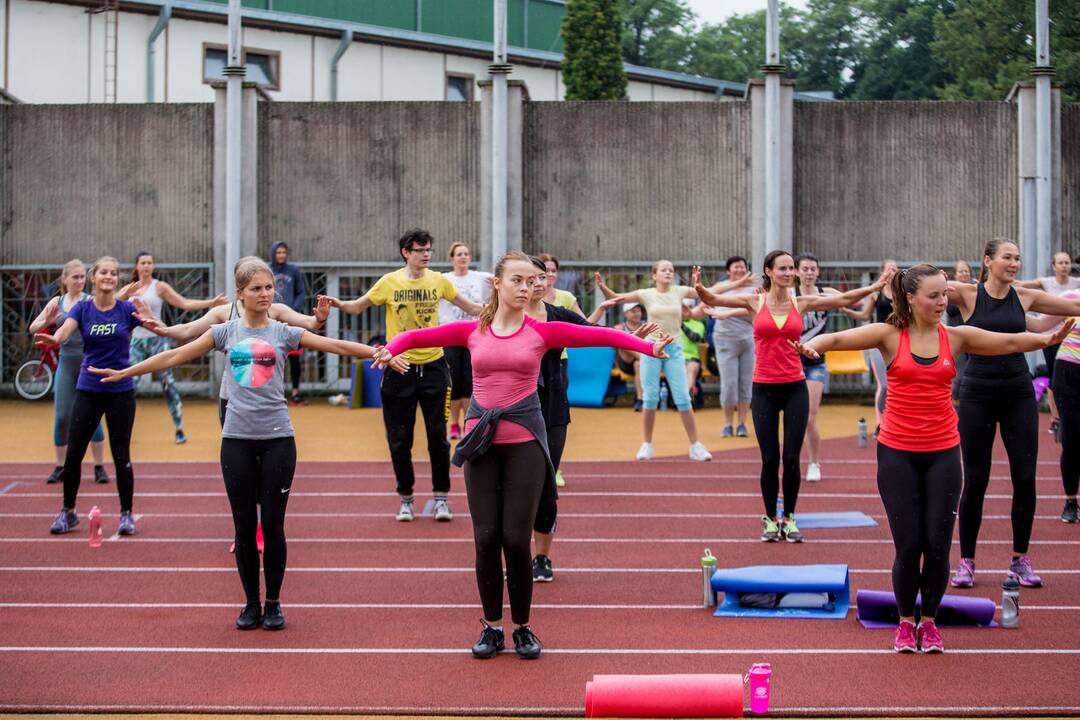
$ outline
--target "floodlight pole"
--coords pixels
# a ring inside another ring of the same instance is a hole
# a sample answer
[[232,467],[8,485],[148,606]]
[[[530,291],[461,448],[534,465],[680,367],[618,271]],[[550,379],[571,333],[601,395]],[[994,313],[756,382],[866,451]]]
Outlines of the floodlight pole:
[[1036,224],[1034,256],[1035,267],[1033,277],[1046,273],[1049,269],[1052,252],[1052,131],[1051,82],[1055,72],[1051,64],[1048,7],[1049,0],[1036,0],[1036,61],[1033,71],[1035,80],[1036,202]]
[[241,28],[241,9],[240,0],[229,0],[228,31],[228,62],[223,72],[226,78],[226,169],[225,206],[225,262],[226,294],[232,300],[235,296],[234,267],[239,258],[239,251],[241,243],[241,194],[242,86],[246,71],[242,61]]
[[494,0],[494,42],[493,63],[489,67],[489,73],[492,79],[492,122],[491,183],[492,193],[491,258],[483,258],[484,266],[490,267],[507,252],[508,204],[508,75],[511,71],[507,56],[507,0]]
[[778,0],[768,0],[766,36],[766,56],[763,70],[765,77],[765,158],[764,173],[765,177],[764,200],[764,236],[766,252],[781,248],[781,180],[782,164],[780,144],[781,110],[781,76],[785,68],[780,61]]

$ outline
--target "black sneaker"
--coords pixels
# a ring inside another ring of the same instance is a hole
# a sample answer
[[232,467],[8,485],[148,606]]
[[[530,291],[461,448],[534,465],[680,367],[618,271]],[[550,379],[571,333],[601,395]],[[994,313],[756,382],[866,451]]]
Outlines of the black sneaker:
[[64,470],[63,466],[56,466],[46,480],[47,484],[53,484],[57,483],[62,482],[63,470]]
[[553,581],[553,573],[551,560],[547,555],[538,555],[533,559],[532,568],[533,581],[547,583]]
[[1078,518],[1078,503],[1076,499],[1072,499],[1066,501],[1061,517],[1061,522],[1073,524],[1080,522]]
[[541,653],[541,646],[539,640],[528,625],[516,629],[513,633],[513,638],[515,646],[515,651],[520,659],[535,659],[539,657]]
[[187,440],[186,436],[183,431],[179,429],[175,431],[175,444],[186,444]]
[[280,602],[276,601],[268,601],[265,603],[262,620],[262,627],[267,630],[280,630],[286,627],[286,623],[281,608]]
[[258,627],[261,621],[260,606],[256,601],[255,603],[247,603],[236,620],[236,627],[240,630],[251,630]]
[[110,478],[103,465],[94,465],[94,482],[98,484],[106,484],[110,482]]
[[472,653],[475,658],[480,659],[489,659],[494,657],[499,652],[504,649],[505,644],[504,639],[504,633],[502,629],[493,627],[485,621],[481,620],[484,628],[479,639],[472,648]]

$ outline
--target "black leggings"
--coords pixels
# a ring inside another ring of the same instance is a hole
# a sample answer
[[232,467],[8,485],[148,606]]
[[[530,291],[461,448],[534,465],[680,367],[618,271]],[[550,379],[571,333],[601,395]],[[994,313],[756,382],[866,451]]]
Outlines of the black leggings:
[[949,556],[962,476],[960,447],[931,452],[916,452],[897,450],[878,442],[877,449],[877,484],[888,518],[896,553],[892,569],[892,581],[900,617],[914,617],[917,594],[922,593],[921,614],[925,617],[935,617],[946,589],[950,568]]
[[384,424],[399,496],[410,496],[414,493],[415,479],[411,453],[413,445],[417,410],[419,405],[425,426],[434,493],[448,493],[450,489],[450,449],[446,424],[450,414],[451,393],[449,368],[445,360],[441,358],[426,364],[411,365],[407,373],[388,372],[383,375],[380,390]]
[[[545,482],[540,498],[533,528],[535,532],[545,534],[553,534],[557,524],[557,489],[553,483]],[[549,452],[553,467],[557,472],[565,446],[568,426],[563,424],[558,426],[546,428],[548,438]]]
[[134,390],[116,393],[77,390],[72,410],[63,475],[64,507],[74,510],[81,481],[81,461],[103,415],[108,428],[108,438],[116,472],[116,479],[121,512],[132,511],[134,478],[130,457],[130,445],[136,406]]
[[1064,492],[1069,497],[1077,496],[1080,485],[1080,364],[1065,360],[1059,365],[1055,363],[1053,377],[1053,391],[1059,414],[1061,450],[1060,467]]
[[1001,426],[1001,435],[1009,461],[1013,492],[1011,513],[1014,553],[1025,554],[1028,550],[1036,508],[1036,475],[1038,440],[1038,408],[1033,395],[1018,398],[1009,392],[996,399],[973,398],[966,394],[962,385],[959,406],[959,423],[964,471],[964,486],[959,508],[959,529],[962,558],[974,559],[983,512],[983,504],[990,478],[992,454],[997,424]]
[[780,412],[784,413],[783,428],[784,437],[782,457],[783,471],[784,515],[788,517],[794,516],[801,481],[800,466],[800,455],[809,415],[809,398],[805,380],[795,382],[774,384],[754,382],[752,389],[751,412],[762,461],[760,484],[766,516],[771,518],[777,516],[777,501],[779,490],[779,471],[781,460],[781,451],[778,435],[780,423]]
[[220,451],[221,469],[234,521],[235,535],[235,557],[247,602],[256,603],[260,602],[259,555],[256,543],[256,530],[259,524],[259,504],[265,544],[263,563],[266,582],[266,600],[278,600],[286,566],[287,551],[284,527],[286,509],[296,464],[296,447],[292,436],[261,440],[223,438]]
[[528,624],[532,599],[531,534],[547,469],[547,461],[540,443],[534,440],[528,442],[494,444],[479,458],[467,461],[464,466],[465,483],[474,532],[477,582],[485,619],[493,623],[502,619],[503,585],[502,555],[506,557],[506,585],[510,603],[512,622],[521,625]]
[[301,354],[288,354],[288,359],[289,365],[291,386],[294,393],[299,391],[300,385],[302,365],[301,360]]

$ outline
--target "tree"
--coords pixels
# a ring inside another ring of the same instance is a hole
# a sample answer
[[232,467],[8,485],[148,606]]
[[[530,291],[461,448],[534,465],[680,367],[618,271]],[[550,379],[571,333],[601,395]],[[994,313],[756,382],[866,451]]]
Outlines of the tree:
[[[938,96],[944,99],[1002,100],[1016,81],[1031,79],[1031,68],[1035,62],[1035,22],[1034,3],[1029,0],[956,0],[952,13],[939,11],[934,18],[935,39],[931,46],[935,55],[953,71],[955,78],[940,89]],[[1080,15],[1075,2],[1050,2],[1051,33],[1051,61],[1058,73],[1055,81],[1061,83],[1065,100],[1076,100],[1080,95]]]
[[566,9],[561,28],[564,50],[564,59],[562,68],[567,100],[621,100],[626,97],[627,83],[622,59],[620,39],[622,24],[617,0],[567,0]]
[[863,63],[864,46],[863,11],[859,0],[809,0],[806,11],[799,13],[799,22],[781,39],[782,61],[789,66],[799,88],[806,90],[830,91],[838,98],[847,97],[854,88],[856,76]]
[[[686,71],[699,75],[739,82],[762,75],[760,69],[765,62],[765,42],[766,10],[762,10],[747,14],[731,16],[722,23],[705,25],[695,34]],[[797,14],[787,5],[780,5],[780,27],[781,37],[786,40],[796,32]]]
[[631,64],[676,71],[685,71],[695,30],[695,15],[686,5],[684,0],[619,0],[623,19],[622,45],[624,59]]
[[862,63],[855,73],[855,86],[849,97],[859,100],[915,100],[935,97],[939,88],[952,81],[953,75],[948,67],[931,49],[934,38],[934,19],[937,14],[952,12],[952,0],[864,0],[864,13],[867,37]]

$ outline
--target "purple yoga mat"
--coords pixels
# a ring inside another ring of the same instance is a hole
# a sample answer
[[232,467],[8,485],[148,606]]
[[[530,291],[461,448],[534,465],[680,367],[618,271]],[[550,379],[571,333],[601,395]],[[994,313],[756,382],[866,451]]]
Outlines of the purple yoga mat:
[[[935,619],[939,627],[996,627],[994,616],[996,608],[994,601],[985,598],[950,595],[945,595]],[[891,592],[859,589],[856,594],[857,618],[866,628],[895,628],[899,620],[899,614],[896,604],[895,595]],[[920,597],[917,601],[917,609],[921,601]]]

